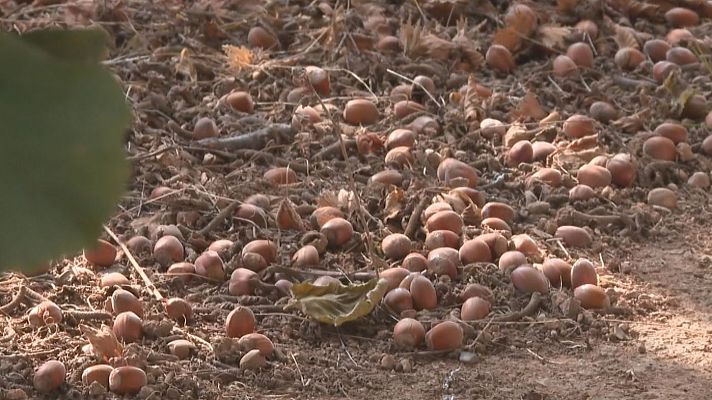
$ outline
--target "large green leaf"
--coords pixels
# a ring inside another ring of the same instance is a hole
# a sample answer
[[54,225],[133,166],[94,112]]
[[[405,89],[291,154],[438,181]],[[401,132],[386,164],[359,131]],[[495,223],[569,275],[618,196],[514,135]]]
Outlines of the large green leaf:
[[[100,232],[102,223],[111,215],[124,190],[129,171],[122,144],[122,137],[130,121],[130,113],[119,85],[109,72],[97,64],[87,61],[98,57],[97,49],[103,38],[94,32],[84,31],[71,34],[36,34],[27,41],[11,34],[0,34],[0,129],[2,140],[0,149],[0,268],[31,266],[68,252],[76,251],[93,242]],[[73,45],[85,46],[89,49],[68,51]]]
[[310,283],[304,283],[294,284],[291,290],[297,306],[306,314],[320,322],[338,326],[344,323],[358,319],[370,313],[381,300],[387,291],[388,280],[375,278],[368,282],[360,284],[352,284],[345,286],[338,283],[333,283],[326,286],[317,286]]
[[107,32],[99,27],[94,28],[77,30],[62,30],[56,29],[40,30],[21,35],[21,39],[25,43],[31,44],[43,50],[53,56],[71,62],[82,62],[97,63],[104,57],[110,39]]

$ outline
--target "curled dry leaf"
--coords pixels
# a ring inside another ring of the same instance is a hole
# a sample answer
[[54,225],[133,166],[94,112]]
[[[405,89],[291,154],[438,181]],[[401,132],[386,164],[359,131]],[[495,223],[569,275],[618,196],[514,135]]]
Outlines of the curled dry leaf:
[[614,30],[615,34],[614,39],[619,48],[624,48],[628,47],[638,49],[640,48],[640,46],[635,29],[614,24]]
[[317,286],[311,283],[300,283],[292,285],[293,305],[299,308],[306,314],[318,321],[324,323],[339,326],[346,322],[353,321],[369,314],[382,299],[389,286],[388,280],[375,278],[365,283],[355,283],[344,286],[336,281],[325,286]]
[[531,120],[532,121],[538,121],[544,118],[548,115],[541,105],[535,93],[529,90],[526,95],[522,99],[516,108],[513,112],[514,119],[525,121]]
[[462,61],[470,64],[471,67],[477,67],[485,63],[485,58],[477,49],[476,43],[467,36],[468,25],[467,27],[467,20],[462,19],[457,22],[457,33],[452,40],[461,56]]
[[189,78],[191,82],[197,82],[197,70],[194,63],[192,57],[191,52],[188,48],[183,48],[180,53],[178,60],[175,66],[175,71],[177,75],[181,75]]
[[403,209],[405,204],[405,192],[401,189],[394,186],[392,190],[388,194],[385,199],[384,216],[384,220],[387,222],[398,217]]
[[446,40],[426,31],[420,23],[413,24],[409,21],[401,26],[400,38],[404,48],[404,53],[408,56],[414,59],[425,56],[436,59],[445,61],[449,60],[451,52],[455,47],[451,40]]
[[103,326],[99,329],[96,329],[86,325],[80,324],[79,326],[80,330],[87,338],[92,346],[93,352],[97,357],[103,361],[107,361],[114,357],[120,357],[123,352],[123,348],[112,331],[111,327]]
[[475,76],[471,74],[468,78],[467,87],[463,103],[465,118],[471,125],[479,123],[485,115],[485,111],[482,105],[483,100],[479,93]]
[[296,211],[292,202],[288,198],[284,198],[280,203],[277,213],[277,223],[280,229],[291,229],[299,231],[305,231],[305,227],[303,222],[300,216]]
[[538,27],[536,34],[536,38],[546,47],[554,49],[565,49],[567,41],[571,34],[572,30],[571,28],[552,25],[543,25]]

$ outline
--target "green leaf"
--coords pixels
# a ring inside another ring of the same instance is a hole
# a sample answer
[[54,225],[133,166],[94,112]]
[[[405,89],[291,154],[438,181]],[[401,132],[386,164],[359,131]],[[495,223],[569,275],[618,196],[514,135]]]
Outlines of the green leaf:
[[26,43],[34,45],[53,56],[71,62],[81,62],[96,63],[100,61],[104,58],[110,38],[107,32],[100,28],[89,28],[78,30],[39,30],[21,35],[21,40]]
[[[29,45],[14,35],[0,34],[0,119],[3,140],[0,149],[0,269],[11,267],[29,267],[66,253],[76,251],[93,242],[100,233],[102,224],[112,213],[124,190],[129,172],[123,149],[123,135],[130,121],[130,113],[118,83],[107,70],[98,65],[85,62],[69,62],[63,51],[45,51],[34,45]],[[74,55],[85,54],[80,59],[87,60],[86,54],[75,50]],[[41,42],[51,43],[47,36]]]
[[311,283],[300,283],[292,286],[292,292],[295,304],[306,314],[320,322],[338,326],[346,322],[353,321],[369,314],[381,300],[387,291],[388,283],[385,279],[375,278],[366,283],[360,284],[352,284],[345,286],[338,283],[333,283],[327,286],[316,286]]

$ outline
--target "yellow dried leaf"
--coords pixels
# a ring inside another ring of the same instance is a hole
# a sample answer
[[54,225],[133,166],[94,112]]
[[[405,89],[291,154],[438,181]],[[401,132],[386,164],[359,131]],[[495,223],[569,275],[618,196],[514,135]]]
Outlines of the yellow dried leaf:
[[332,283],[327,286],[317,286],[310,283],[300,283],[292,285],[293,305],[298,307],[306,314],[317,321],[335,326],[339,326],[346,322],[353,321],[368,315],[380,302],[388,288],[388,280],[375,278],[366,283],[354,283],[345,286],[337,282]]
[[254,59],[254,55],[250,49],[244,47],[240,47],[231,45],[224,45],[222,48],[227,57],[227,61],[230,68],[236,71],[239,71],[244,68],[252,66],[252,63]]
[[176,73],[187,77],[193,82],[197,81],[197,70],[192,60],[190,50],[186,48],[182,48],[179,59],[175,66]]

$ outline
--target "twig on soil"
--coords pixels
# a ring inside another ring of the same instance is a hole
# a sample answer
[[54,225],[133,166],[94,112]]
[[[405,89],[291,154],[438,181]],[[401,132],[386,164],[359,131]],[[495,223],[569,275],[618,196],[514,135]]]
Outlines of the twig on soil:
[[71,318],[78,322],[81,321],[96,321],[111,320],[112,318],[111,314],[105,311],[93,311],[71,310],[62,310],[63,316]]
[[251,149],[259,150],[263,148],[269,141],[273,140],[279,143],[289,143],[296,132],[291,125],[285,124],[273,124],[263,128],[237,136],[231,136],[223,138],[208,138],[197,141],[197,144],[209,148],[214,148],[226,150]]
[[25,300],[26,292],[27,288],[23,284],[20,288],[17,294],[11,301],[4,305],[0,307],[0,312],[6,315],[10,315],[14,310],[17,307]]
[[354,366],[359,367],[359,365],[355,360],[349,351],[348,348],[345,343],[337,326],[336,328],[338,337],[342,346],[342,347],[349,358],[352,362],[353,362]]
[[214,353],[214,349],[212,345],[210,343],[203,339],[184,330],[180,328],[176,327],[172,329],[187,337],[192,340],[201,344],[210,350],[211,353]]
[[581,212],[573,209],[568,208],[564,211],[562,210],[560,217],[557,215],[557,221],[565,219],[567,220],[571,219],[571,225],[584,226],[594,223],[597,227],[605,227],[611,225],[620,225],[631,230],[634,224],[632,218],[624,214],[606,215],[593,215]]
[[388,68],[385,71],[395,76],[407,81],[412,84],[416,85],[422,89],[438,107],[438,108],[442,108],[442,106],[438,101],[430,92],[427,88],[425,88],[422,84],[411,79],[407,77]]
[[[251,162],[260,159],[267,163],[282,167],[289,167],[297,172],[304,173],[308,172],[308,166],[306,162],[302,163],[298,163],[293,160],[288,160],[274,155],[264,150],[244,149],[239,149],[233,154],[232,158],[238,158],[249,159]],[[231,166],[235,165],[237,163],[233,163]]]
[[489,319],[487,323],[481,330],[475,338],[472,343],[467,346],[465,347],[472,350],[479,342],[481,338],[485,332],[492,323],[494,319],[494,317],[493,317]]
[[531,316],[536,313],[539,309],[541,302],[541,294],[537,292],[533,292],[528,303],[522,310],[513,312],[493,318],[491,322],[510,322],[517,321],[521,319],[526,316]]
[[[304,276],[312,277],[329,276],[339,278],[345,276],[341,271],[319,270],[314,269],[304,270],[299,270],[287,267],[274,265],[267,267],[260,275],[265,276],[271,273],[284,273],[296,278],[301,278]],[[345,274],[348,279],[358,281],[367,281],[377,277],[377,273],[373,272],[355,272]]]
[[407,236],[412,239],[414,239],[414,236],[420,224],[421,215],[430,200],[429,196],[423,194],[419,202],[414,209],[409,220],[404,233]]
[[364,86],[374,98],[374,99],[377,103],[379,101],[379,97],[375,94],[369,85],[361,78],[358,75],[351,71],[347,69],[343,68],[327,68],[324,70],[331,71],[338,71],[345,72],[352,76]]
[[152,293],[157,300],[162,303],[164,298],[142,268],[135,259],[130,251],[127,247],[117,236],[110,228],[104,225],[104,229],[109,235],[122,249],[124,253],[129,260],[132,266],[141,277],[147,287]]
[[[323,148],[319,152],[312,156],[312,160],[317,160],[331,158],[341,155],[341,144],[338,140],[333,143]],[[354,150],[356,147],[356,141],[351,139],[344,139],[344,146],[349,150]]]
[[308,379],[306,382],[300,368],[300,367],[293,352],[290,352],[290,356],[295,364],[298,373],[303,387],[307,386],[309,382]]
[[657,88],[659,86],[651,81],[643,80],[639,80],[625,77],[621,76],[613,76],[613,82],[619,86],[624,88],[631,89],[635,89],[641,87],[647,87],[653,89]]
[[200,236],[204,237],[214,229],[218,225],[225,220],[228,216],[232,215],[235,209],[243,202],[235,200],[223,209],[207,224],[201,229],[197,232]]
[[49,301],[49,299],[37,292],[28,287],[25,286],[25,297],[39,303],[40,302]]

